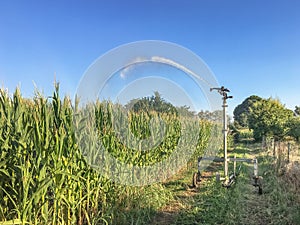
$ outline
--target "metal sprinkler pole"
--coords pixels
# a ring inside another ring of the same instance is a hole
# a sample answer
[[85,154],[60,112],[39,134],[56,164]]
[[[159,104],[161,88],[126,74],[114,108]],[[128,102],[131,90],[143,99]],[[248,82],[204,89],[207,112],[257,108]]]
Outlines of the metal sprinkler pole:
[[224,95],[223,98],[223,106],[222,104],[223,110],[223,140],[224,156],[224,175],[226,179],[228,176],[228,169],[227,152],[227,135],[228,131],[227,122],[226,109],[228,106],[226,101],[227,99]]
[[225,89],[223,85],[221,88],[211,88],[210,91],[215,90],[217,90],[223,97],[222,96],[223,102],[222,106],[223,108],[223,140],[224,158],[224,171],[225,181],[227,180],[228,176],[228,164],[227,147],[227,136],[228,132],[227,117],[226,108],[228,107],[227,103],[227,99],[229,98],[233,98],[233,96],[228,96],[227,93],[230,92],[226,87]]
[[[198,172],[193,174],[193,187],[197,187],[197,182],[200,182],[201,173],[200,168],[200,162],[204,160],[211,160],[215,162],[224,162],[224,178],[223,187],[229,187],[233,184],[235,183],[236,177],[239,173],[241,166],[239,167],[238,172],[237,174],[236,171],[236,163],[238,162],[242,162],[253,163],[254,165],[254,172],[253,176],[254,182],[254,186],[259,188],[258,194],[262,194],[262,177],[258,176],[258,161],[256,158],[252,159],[242,158],[236,158],[236,156],[233,157],[235,158],[228,158],[227,151],[227,142],[228,128],[226,108],[228,107],[227,103],[227,99],[232,98],[234,97],[232,96],[228,96],[228,92],[230,92],[226,87],[225,89],[223,85],[221,88],[210,88],[210,91],[217,90],[220,95],[222,95],[222,99],[223,101],[222,105],[223,111],[222,115],[223,119],[223,130],[222,128],[223,136],[223,142],[224,158],[212,157],[199,157],[198,160]],[[231,160],[234,164],[234,171],[232,175],[228,176],[228,164]],[[216,181],[220,181],[220,177],[219,172],[216,177]]]

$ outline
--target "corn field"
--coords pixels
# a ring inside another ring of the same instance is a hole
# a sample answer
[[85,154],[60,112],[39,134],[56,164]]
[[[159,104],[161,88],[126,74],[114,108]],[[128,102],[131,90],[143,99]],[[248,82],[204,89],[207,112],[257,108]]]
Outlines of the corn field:
[[[68,97],[60,98],[57,84],[53,96],[46,98],[37,93],[33,99],[27,99],[22,97],[18,88],[11,97],[6,90],[0,89],[0,224],[6,225],[11,224],[124,224],[137,219],[142,214],[147,216],[150,211],[162,206],[163,200],[167,201],[171,197],[171,193],[165,193],[160,183],[138,187],[123,185],[102,174],[95,167],[99,166],[111,173],[118,174],[121,168],[111,166],[109,162],[101,164],[104,156],[108,153],[123,164],[135,166],[148,166],[170,158],[178,145],[182,145],[186,151],[179,152],[174,159],[175,166],[184,155],[188,155],[189,160],[194,161],[209,144],[209,138],[214,129],[213,124],[207,121],[200,121],[188,118],[184,120],[180,119],[175,115],[159,115],[165,124],[162,129],[154,131],[155,126],[150,124],[160,125],[162,121],[155,112],[145,113],[131,113],[125,118],[121,108],[114,109],[113,103],[98,102],[83,109],[78,109],[78,101],[74,107]],[[197,129],[196,134],[198,140],[196,146],[189,146],[193,137],[179,141],[184,129],[188,130]],[[101,141],[105,151],[100,154],[96,147],[90,146]],[[141,148],[153,148],[147,152]],[[134,143],[135,140],[148,140]],[[120,179],[126,179],[121,176],[116,176]],[[86,151],[81,149],[91,149]]]

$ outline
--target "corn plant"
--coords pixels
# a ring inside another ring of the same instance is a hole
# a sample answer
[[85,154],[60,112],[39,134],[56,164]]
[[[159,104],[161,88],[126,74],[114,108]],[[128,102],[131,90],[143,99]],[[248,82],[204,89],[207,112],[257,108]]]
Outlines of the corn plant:
[[[119,168],[115,168],[108,164],[101,163],[105,154],[109,154],[124,164],[136,166],[150,166],[163,161],[175,155],[174,160],[170,166],[169,171],[173,170],[176,165],[182,164],[186,156],[192,157],[193,152],[198,155],[208,146],[209,136],[213,130],[212,124],[206,121],[200,122],[194,119],[180,118],[175,114],[151,112],[125,112],[122,106],[108,102],[98,102],[79,108],[77,99],[73,107],[69,97],[61,98],[59,94],[59,85],[56,84],[52,97],[45,98],[38,91],[32,99],[25,99],[17,88],[11,97],[7,91],[0,88],[0,224],[80,224],[120,224],[129,219],[127,212],[135,208],[140,209],[145,208],[149,209],[146,213],[150,213],[152,207],[161,207],[157,203],[158,199],[153,197],[157,193],[162,191],[159,184],[142,187],[128,187],[117,183],[104,176],[93,165],[97,165],[108,171],[120,173]],[[190,131],[190,135],[182,138],[183,131]],[[131,220],[140,214],[133,213]],[[175,150],[180,146],[186,151]],[[195,139],[198,143],[194,146],[191,146]],[[170,199],[170,194],[166,193],[166,199]],[[99,151],[100,144],[103,151]],[[161,171],[156,172],[158,177]]]

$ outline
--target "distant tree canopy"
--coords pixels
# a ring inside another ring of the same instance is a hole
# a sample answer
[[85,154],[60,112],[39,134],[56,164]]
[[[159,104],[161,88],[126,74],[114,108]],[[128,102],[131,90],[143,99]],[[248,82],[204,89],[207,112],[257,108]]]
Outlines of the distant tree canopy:
[[294,115],[292,110],[287,109],[280,101],[275,99],[270,98],[268,99],[263,99],[254,103],[250,109],[250,112],[248,116],[248,127],[253,130],[253,135],[256,140],[260,140],[264,136],[272,136],[278,139],[281,139],[288,134],[289,128],[288,124],[291,119]]
[[[198,117],[203,120],[206,120],[219,122],[223,120],[223,114],[222,110],[217,110],[212,112],[207,110],[205,111],[204,112],[203,110],[198,113]],[[228,119],[229,121],[229,118]]]
[[166,113],[178,115],[186,117],[193,117],[197,114],[195,113],[197,112],[191,111],[190,106],[185,105],[183,106],[178,106],[176,107],[170,103],[164,100],[159,92],[155,91],[153,96],[149,97],[144,97],[140,99],[134,99],[125,105],[126,108],[135,112],[139,112],[143,111],[146,112],[155,111],[159,113]]
[[253,130],[253,134],[254,138],[258,141],[264,136],[271,136],[277,139],[281,139],[287,136],[293,137],[298,140],[300,140],[300,107],[296,106],[294,111],[286,108],[279,100],[271,98],[265,99],[258,96],[252,95],[244,100],[241,104],[236,107],[234,111],[234,125],[238,128],[248,128]]
[[300,117],[298,116],[296,117],[294,117],[290,119],[288,123],[289,129],[289,130],[288,134],[292,137],[293,137],[298,141],[300,141]]
[[262,101],[262,98],[258,96],[254,95],[252,95],[244,100],[242,103],[235,108],[233,113],[235,126],[240,127],[245,127],[243,128],[249,127],[249,123],[248,121],[250,113],[251,112],[253,107],[256,102]]
[[288,134],[292,137],[293,137],[298,141],[300,141],[300,108],[299,106],[295,106],[294,115],[294,117],[290,119],[288,123],[289,129],[289,130]]
[[139,112],[144,111],[148,112],[151,111],[155,111],[159,113],[167,113],[174,114],[178,115],[178,113],[175,106],[174,107],[171,103],[167,102],[162,98],[160,93],[156,91],[155,91],[153,96],[149,97],[144,97],[140,99],[135,99],[129,102],[126,106],[127,108],[132,110],[135,112]]
[[191,111],[189,106],[183,105],[185,106],[176,107],[177,111],[180,116],[188,117],[192,117],[196,115],[196,112],[192,111]]

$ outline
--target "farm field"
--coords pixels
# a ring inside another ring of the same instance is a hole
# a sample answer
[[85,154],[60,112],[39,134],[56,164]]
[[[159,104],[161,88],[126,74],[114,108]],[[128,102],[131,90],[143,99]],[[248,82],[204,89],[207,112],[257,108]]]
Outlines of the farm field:
[[1,0],[0,8],[0,225],[264,225],[300,225],[300,101],[299,95],[300,73],[300,1],[240,1],[236,0],[226,1],[197,0],[183,1],[139,0],[85,1],[21,1]]
[[[259,173],[263,178],[263,194],[258,196],[257,189],[252,186],[252,165],[243,164],[236,183],[232,187],[227,189],[215,181],[215,172],[219,171],[222,175],[222,165],[214,163],[209,166],[206,171],[199,187],[195,188],[191,186],[192,174],[197,171],[196,164],[197,156],[203,154],[203,150],[208,143],[208,134],[214,130],[212,124],[203,120],[200,124],[200,138],[195,152],[182,170],[166,181],[137,187],[118,184],[106,178],[90,166],[76,145],[85,139],[75,139],[75,129],[71,119],[73,111],[68,98],[60,99],[58,85],[50,101],[38,95],[32,100],[23,98],[17,88],[12,98],[5,92],[1,91],[1,134],[0,191],[1,201],[0,216],[0,224],[102,224],[184,224],[300,224],[299,173],[297,162],[283,163],[284,159],[272,156],[259,144],[236,144],[231,148],[230,155],[238,157],[258,158],[259,164]],[[165,118],[168,123],[167,134],[170,138],[149,155],[149,153],[132,151],[121,146],[110,132],[110,105],[103,105],[99,103],[96,107],[96,116],[100,130],[99,137],[103,139],[106,144],[106,148],[117,157],[127,163],[148,165],[156,162],[172,153],[178,136],[176,127],[180,125],[175,116],[169,116]],[[147,115],[134,113],[132,119],[133,130],[139,134],[147,135],[140,130],[147,126]]]
[[[46,98],[37,93],[33,99],[23,98],[18,88],[12,95],[1,89],[0,97],[1,131],[0,146],[1,150],[0,173],[0,224],[127,224],[131,223],[142,224],[149,220],[154,212],[172,199],[172,192],[164,187],[162,183],[135,185],[126,185],[117,181],[126,181],[126,176],[122,176],[123,168],[111,166],[109,162],[104,165],[105,157],[92,145],[101,140],[107,152],[126,165],[143,166],[148,166],[156,163],[172,154],[177,144],[182,127],[190,131],[194,130],[193,134],[179,142],[188,149],[195,149],[194,154],[198,156],[207,144],[209,132],[214,131],[214,125],[206,121],[188,119],[179,121],[175,114],[160,114],[165,123],[165,137],[160,145],[156,146],[150,151],[137,151],[120,142],[114,133],[113,120],[120,119],[119,126],[127,128],[122,122],[123,115],[120,108],[113,111],[112,104],[98,102],[80,111],[77,106],[73,108],[69,98],[59,98],[59,86],[57,85],[52,97]],[[147,137],[150,120],[154,124],[159,113],[130,112],[130,121],[127,125],[133,133]],[[114,174],[122,174],[115,177],[120,180],[113,180],[100,173],[94,165],[95,161],[100,166]],[[181,159],[193,157],[189,151],[176,152],[175,163],[182,164]],[[154,171],[156,177],[158,173],[171,173],[175,168],[171,166],[164,171],[160,170]],[[193,146],[191,140],[198,136],[202,138]],[[140,182],[134,174],[130,178],[130,182]],[[153,173],[143,178],[146,183],[148,179],[153,179]],[[152,129],[152,133],[159,133],[160,129],[156,131]],[[131,143],[132,138],[128,138],[127,143]],[[81,114],[78,120],[73,119]],[[86,153],[85,148],[91,151]]]

